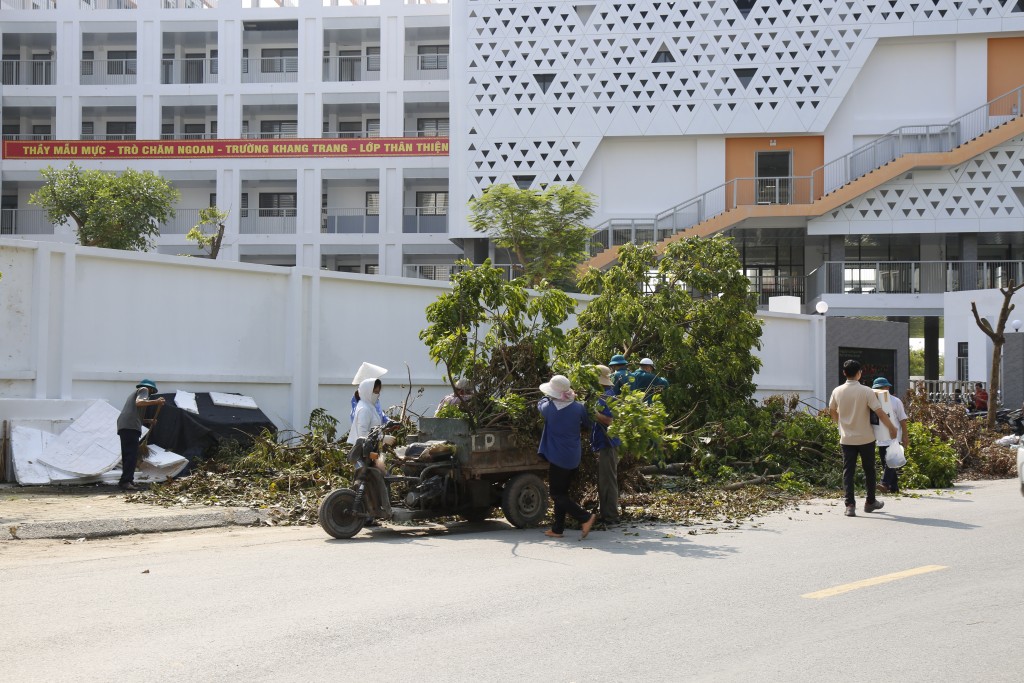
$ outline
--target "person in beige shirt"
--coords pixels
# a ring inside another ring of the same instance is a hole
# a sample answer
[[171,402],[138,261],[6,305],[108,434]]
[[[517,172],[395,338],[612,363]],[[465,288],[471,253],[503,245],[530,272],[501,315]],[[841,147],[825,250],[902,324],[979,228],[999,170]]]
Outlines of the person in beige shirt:
[[892,438],[896,438],[898,430],[886,414],[873,390],[859,382],[862,372],[861,363],[851,359],[842,364],[846,382],[832,391],[829,403],[829,415],[839,425],[841,447],[843,452],[843,477],[845,493],[846,516],[856,517],[856,504],[854,492],[855,466],[859,455],[866,479],[867,495],[864,511],[870,513],[882,508],[885,503],[876,499],[875,438],[870,419],[871,412],[878,416],[879,422],[887,427]]

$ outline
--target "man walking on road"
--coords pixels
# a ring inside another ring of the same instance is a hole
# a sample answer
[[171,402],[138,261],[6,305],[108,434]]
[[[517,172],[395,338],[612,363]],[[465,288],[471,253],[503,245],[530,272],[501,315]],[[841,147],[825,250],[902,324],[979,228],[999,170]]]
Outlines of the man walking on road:
[[877,415],[880,423],[886,426],[892,439],[897,438],[898,430],[886,414],[873,390],[859,382],[862,372],[861,363],[851,359],[842,364],[846,382],[833,391],[829,403],[829,413],[834,422],[838,423],[844,462],[843,475],[846,508],[845,516],[856,517],[856,504],[854,492],[854,484],[857,458],[860,457],[866,478],[867,495],[864,511],[870,513],[882,508],[884,503],[876,499],[875,440],[870,417],[871,413]]

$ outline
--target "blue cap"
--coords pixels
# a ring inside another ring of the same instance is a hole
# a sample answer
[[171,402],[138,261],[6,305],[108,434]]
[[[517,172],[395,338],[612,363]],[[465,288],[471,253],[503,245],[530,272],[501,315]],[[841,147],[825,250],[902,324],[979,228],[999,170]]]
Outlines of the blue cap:
[[611,367],[618,365],[626,365],[629,363],[624,356],[620,354],[613,355],[607,365]]
[[157,387],[153,381],[149,379],[142,379],[136,386],[136,388],[140,388],[145,387],[149,389],[151,393],[157,393]]
[[886,378],[882,377],[877,377],[874,381],[871,388],[876,389],[889,388],[892,386]]

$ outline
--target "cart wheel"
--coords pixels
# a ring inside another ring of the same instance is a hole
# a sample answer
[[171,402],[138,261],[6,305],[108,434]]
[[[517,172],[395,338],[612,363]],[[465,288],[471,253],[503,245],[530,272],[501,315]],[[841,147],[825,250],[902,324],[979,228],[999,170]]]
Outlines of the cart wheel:
[[359,532],[365,524],[365,513],[354,510],[356,493],[349,489],[338,489],[328,494],[322,502],[319,511],[319,522],[322,528],[331,536],[338,539],[345,539],[350,538]]
[[502,509],[507,520],[517,528],[523,528],[535,526],[541,522],[546,514],[548,506],[548,496],[544,482],[537,474],[523,473],[514,477],[505,485],[502,495]]
[[493,509],[489,507],[483,507],[479,508],[474,508],[467,510],[460,514],[460,517],[466,521],[472,523],[479,523],[484,521],[490,517]]

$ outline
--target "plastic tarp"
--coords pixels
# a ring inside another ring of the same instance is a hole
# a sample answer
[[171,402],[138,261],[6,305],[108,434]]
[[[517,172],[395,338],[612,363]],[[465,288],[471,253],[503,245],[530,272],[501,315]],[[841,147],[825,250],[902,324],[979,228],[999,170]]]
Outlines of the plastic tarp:
[[[276,433],[276,427],[260,409],[254,408],[216,405],[213,400],[213,393],[200,392],[195,394],[196,413],[180,408],[176,400],[172,401],[169,394],[164,396],[167,400],[160,412],[149,438],[149,443],[183,455],[191,462],[197,459],[211,456],[221,442],[232,440],[245,444],[265,430]],[[246,398],[235,394],[221,394],[235,399]]]
[[[119,411],[104,401],[96,401],[59,434],[53,433],[13,421],[11,435],[11,450],[16,481],[23,485],[117,483],[122,473],[120,465],[120,444],[116,424]],[[149,454],[138,461],[135,481],[144,482],[161,481],[178,474],[188,463],[187,458],[150,444]]]

